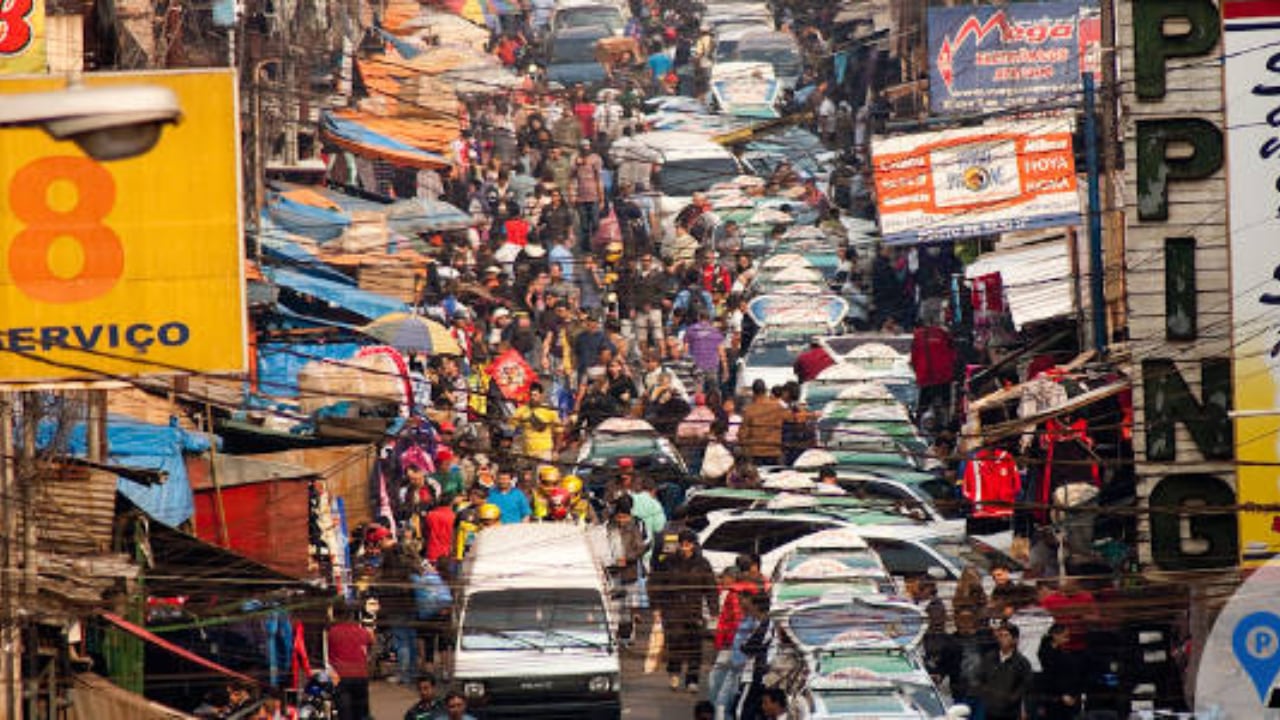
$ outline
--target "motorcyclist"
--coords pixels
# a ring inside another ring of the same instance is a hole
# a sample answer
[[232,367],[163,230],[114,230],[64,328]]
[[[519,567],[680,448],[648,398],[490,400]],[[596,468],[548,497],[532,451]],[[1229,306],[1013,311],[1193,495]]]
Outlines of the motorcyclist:
[[588,499],[583,494],[584,482],[578,475],[569,475],[564,477],[561,486],[569,495],[568,502],[569,514],[577,524],[595,524],[597,520],[596,514]]
[[536,520],[547,520],[550,507],[549,499],[551,491],[560,487],[561,479],[561,474],[558,468],[552,465],[541,465],[537,471],[537,484],[533,493],[533,515]]
[[488,503],[479,506],[475,517],[476,525],[469,521],[459,521],[455,547],[456,551],[455,557],[458,561],[463,559],[473,543],[478,532],[485,528],[498,525],[501,521],[501,509],[496,505]]

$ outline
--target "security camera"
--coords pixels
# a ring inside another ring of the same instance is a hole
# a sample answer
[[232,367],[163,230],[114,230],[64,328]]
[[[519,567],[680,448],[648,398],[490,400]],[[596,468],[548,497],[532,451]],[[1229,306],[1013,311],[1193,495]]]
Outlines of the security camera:
[[86,154],[98,160],[114,160],[132,157],[149,151],[157,143],[164,125],[177,123],[182,115],[176,94],[168,88],[148,85],[87,88],[75,85],[63,91],[6,95],[0,103],[0,127],[41,127],[54,139],[74,141]]

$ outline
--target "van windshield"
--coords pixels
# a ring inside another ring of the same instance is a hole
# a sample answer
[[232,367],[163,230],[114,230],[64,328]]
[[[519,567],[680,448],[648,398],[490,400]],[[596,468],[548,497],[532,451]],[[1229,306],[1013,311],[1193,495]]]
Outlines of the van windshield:
[[715,184],[732,180],[739,174],[738,168],[732,158],[703,158],[686,160],[668,161],[661,165],[658,175],[660,189],[666,195],[675,197],[691,195],[695,192],[705,191]]
[[468,600],[461,647],[465,650],[503,650],[581,648],[606,648],[609,642],[605,611],[598,592],[587,589],[513,589],[509,590],[473,593]]

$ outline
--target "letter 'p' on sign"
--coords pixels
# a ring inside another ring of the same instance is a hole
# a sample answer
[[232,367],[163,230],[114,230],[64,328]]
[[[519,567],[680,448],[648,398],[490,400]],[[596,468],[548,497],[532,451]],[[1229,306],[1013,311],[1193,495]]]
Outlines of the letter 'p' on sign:
[[[102,164],[87,157],[72,143],[54,141],[38,129],[0,129],[0,383],[205,372],[241,372],[246,368],[245,315],[240,201],[239,156],[235,75],[228,71],[87,75],[86,85],[149,84],[168,86],[179,96],[184,120],[166,130],[149,154]],[[57,79],[0,79],[0,104],[8,94],[59,90]]]

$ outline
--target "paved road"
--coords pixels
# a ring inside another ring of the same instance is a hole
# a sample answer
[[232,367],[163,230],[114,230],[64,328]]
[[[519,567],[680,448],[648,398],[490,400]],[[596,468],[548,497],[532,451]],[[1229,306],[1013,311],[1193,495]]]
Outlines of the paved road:
[[[647,636],[638,637],[634,647],[623,654],[623,717],[627,720],[684,720],[692,717],[693,703],[702,698],[683,691],[673,692],[667,684],[668,680],[663,668],[647,676],[643,671],[643,654],[647,644]],[[404,712],[416,699],[416,690],[378,681],[371,686],[371,709],[375,720],[401,720]],[[703,695],[706,691],[705,665],[701,685]],[[711,658],[709,648],[704,657]]]

